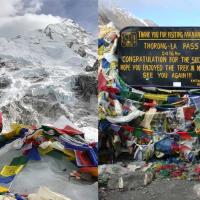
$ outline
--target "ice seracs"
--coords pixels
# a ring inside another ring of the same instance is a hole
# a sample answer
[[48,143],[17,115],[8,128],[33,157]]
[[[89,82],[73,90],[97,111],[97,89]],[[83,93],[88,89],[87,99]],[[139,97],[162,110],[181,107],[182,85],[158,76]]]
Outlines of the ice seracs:
[[[90,102],[83,102],[73,89],[82,75],[95,77],[95,71],[86,72],[85,69],[93,66],[97,58],[96,48],[97,42],[95,37],[91,34],[86,32],[85,30],[72,20],[66,18],[62,23],[49,25],[42,30],[37,30],[12,38],[0,38],[0,75],[7,78],[1,78],[0,83],[0,110],[3,112],[5,128],[11,121],[16,121],[29,124],[40,124],[44,122],[51,122],[61,115],[65,115],[66,117],[70,117],[72,121],[81,121],[81,115],[75,112],[81,113],[79,109],[84,109],[81,107],[89,107]],[[90,113],[86,118],[90,119]],[[96,113],[91,112],[92,115]]]

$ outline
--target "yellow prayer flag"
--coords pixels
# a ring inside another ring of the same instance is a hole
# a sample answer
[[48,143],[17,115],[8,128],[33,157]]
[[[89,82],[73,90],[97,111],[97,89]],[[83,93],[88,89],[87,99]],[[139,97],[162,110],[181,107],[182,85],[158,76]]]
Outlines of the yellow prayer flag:
[[5,193],[9,191],[9,189],[5,187],[1,186],[0,187],[0,193]]
[[1,172],[0,171],[0,175],[7,177],[9,176],[13,176],[17,174],[23,169],[24,165],[19,165],[17,166],[4,166]]

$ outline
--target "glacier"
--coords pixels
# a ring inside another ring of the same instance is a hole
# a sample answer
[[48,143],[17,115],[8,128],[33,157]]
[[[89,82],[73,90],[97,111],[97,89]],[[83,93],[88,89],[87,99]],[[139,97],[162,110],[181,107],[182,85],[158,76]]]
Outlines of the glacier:
[[[91,89],[91,94],[87,95],[87,101],[83,100],[85,95],[79,92],[84,92],[80,81],[87,76],[85,87],[90,86],[87,81],[95,86],[94,82],[97,82],[95,70],[86,71],[87,67],[92,69],[97,57],[97,43],[96,39],[92,34],[88,33],[81,27],[72,20],[68,19],[59,24],[51,24],[42,30],[37,30],[30,32],[25,35],[19,35],[14,38],[0,38],[0,109],[3,113],[4,124],[4,128],[8,128],[10,122],[15,121],[22,123],[38,125],[47,122],[52,122],[60,116],[64,115],[75,123],[80,126],[91,125],[89,122],[96,126],[96,115],[97,113],[95,103],[97,102],[96,98],[95,89]],[[80,120],[82,116],[84,119]]]

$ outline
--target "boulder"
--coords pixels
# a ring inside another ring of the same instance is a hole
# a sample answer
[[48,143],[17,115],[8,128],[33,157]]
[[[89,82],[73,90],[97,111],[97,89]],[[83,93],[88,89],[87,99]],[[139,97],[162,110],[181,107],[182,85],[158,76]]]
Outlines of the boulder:
[[0,77],[0,89],[8,87],[11,83],[12,82],[11,79],[5,76],[1,76],[3,77]]

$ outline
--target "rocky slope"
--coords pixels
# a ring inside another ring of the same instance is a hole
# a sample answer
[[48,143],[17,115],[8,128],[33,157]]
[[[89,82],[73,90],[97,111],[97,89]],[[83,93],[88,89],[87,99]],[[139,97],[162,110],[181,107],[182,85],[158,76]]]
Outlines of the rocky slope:
[[131,13],[126,10],[119,8],[114,7],[112,8],[107,8],[103,6],[100,6],[99,11],[99,24],[102,25],[111,22],[115,25],[115,27],[119,29],[119,30],[127,26],[156,26],[156,25],[153,21],[146,19],[143,20],[143,19],[138,18]]
[[96,50],[96,39],[73,21],[68,19],[59,24],[52,24],[48,26],[43,30],[37,30],[25,35],[20,35],[10,39],[6,38],[0,38],[0,109],[3,113],[5,127],[8,128],[10,122],[16,121],[21,123],[38,125],[46,122],[50,123],[56,120],[59,116],[64,115],[74,122],[79,126],[90,125],[96,126],[97,120],[96,101],[96,68],[95,61],[97,57]]

